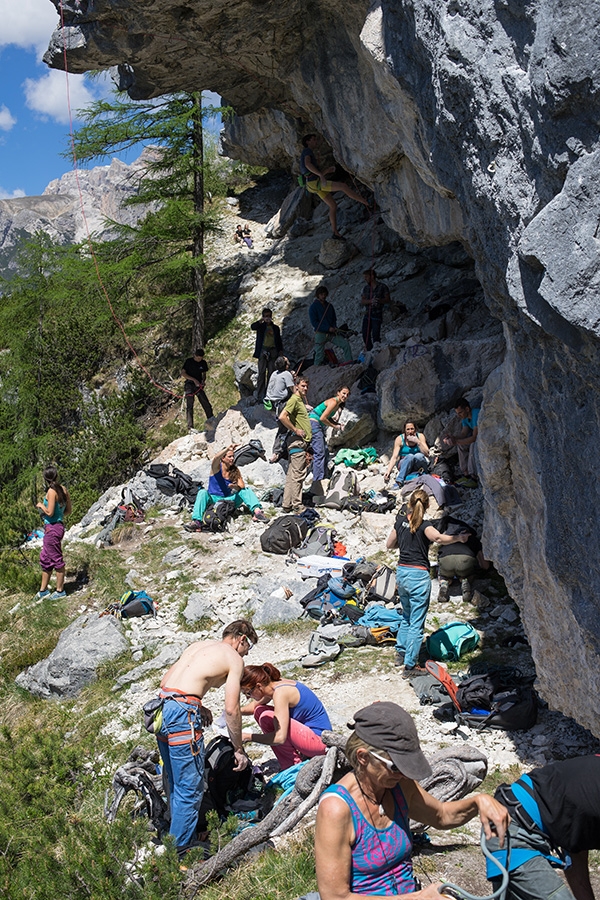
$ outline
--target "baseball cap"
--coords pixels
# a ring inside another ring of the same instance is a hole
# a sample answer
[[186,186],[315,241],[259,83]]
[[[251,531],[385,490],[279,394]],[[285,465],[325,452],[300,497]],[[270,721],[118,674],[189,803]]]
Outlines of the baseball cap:
[[372,704],[356,712],[354,716],[354,732],[363,740],[374,748],[385,751],[404,776],[417,780],[424,779],[432,774],[431,766],[422,752],[418,735],[412,716],[400,706],[392,702],[385,701]]

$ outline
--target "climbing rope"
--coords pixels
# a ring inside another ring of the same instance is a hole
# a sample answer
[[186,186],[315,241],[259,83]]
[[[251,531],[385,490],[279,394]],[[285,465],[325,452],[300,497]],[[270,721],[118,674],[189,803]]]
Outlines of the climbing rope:
[[500,871],[501,879],[501,883],[497,890],[490,895],[482,896],[474,895],[470,893],[463,888],[450,882],[443,883],[439,889],[439,893],[444,897],[455,898],[455,900],[505,900],[509,882],[510,835],[507,830],[505,838],[507,846],[507,850],[506,867],[490,852],[487,846],[487,840],[484,831],[482,827],[480,842],[481,849],[485,857],[494,863]]

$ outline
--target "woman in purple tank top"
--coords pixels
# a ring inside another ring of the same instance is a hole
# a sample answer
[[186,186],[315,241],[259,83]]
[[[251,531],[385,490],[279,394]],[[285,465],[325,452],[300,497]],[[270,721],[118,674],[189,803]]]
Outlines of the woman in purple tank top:
[[288,679],[282,679],[280,671],[272,664],[267,662],[262,665],[245,667],[241,680],[241,689],[251,701],[241,708],[242,715],[253,715],[260,728],[260,732],[242,731],[242,740],[265,744],[271,747],[283,770],[306,759],[325,754],[326,748],[320,737],[322,731],[331,729],[331,724],[326,711],[318,697],[303,683]]
[[440,802],[417,783],[431,774],[431,768],[422,752],[413,718],[403,709],[392,702],[380,702],[361,709],[354,715],[354,733],[348,740],[345,753],[354,770],[323,792],[317,814],[315,838],[315,853],[318,888],[321,900],[351,900],[354,896],[366,900],[373,896],[396,897],[407,894],[426,900],[440,900],[439,883],[420,889],[412,870],[412,844],[409,825],[410,818],[439,829],[449,829],[463,824],[479,814],[487,836],[491,838],[494,827],[502,845],[510,818],[502,805],[487,795],[476,794],[454,802]]

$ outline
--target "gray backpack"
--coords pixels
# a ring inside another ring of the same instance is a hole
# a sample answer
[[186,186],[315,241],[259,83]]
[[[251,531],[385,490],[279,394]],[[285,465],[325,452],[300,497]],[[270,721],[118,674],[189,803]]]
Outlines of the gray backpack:
[[331,478],[327,492],[323,498],[315,497],[315,505],[333,509],[342,509],[345,501],[349,498],[358,496],[359,492],[358,485],[358,480],[355,471],[349,468],[337,468],[334,472]]
[[377,569],[371,580],[367,585],[366,598],[367,602],[376,601],[394,602],[397,601],[397,590],[396,573],[390,568],[384,565],[380,565]]

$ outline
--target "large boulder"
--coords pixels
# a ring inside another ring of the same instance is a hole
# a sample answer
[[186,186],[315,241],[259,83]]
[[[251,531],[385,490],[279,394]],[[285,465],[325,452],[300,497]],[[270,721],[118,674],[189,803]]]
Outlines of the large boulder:
[[312,214],[312,201],[310,196],[302,187],[297,187],[289,193],[281,207],[265,227],[265,234],[270,237],[277,238],[281,237],[286,234],[295,221],[299,218],[306,220],[311,218]]
[[75,697],[83,687],[95,680],[98,666],[117,657],[128,649],[128,643],[125,637],[122,624],[112,616],[100,616],[96,614],[84,614],[71,623],[62,633],[56,647],[46,659],[35,664],[17,676],[16,684],[42,699]]
[[464,341],[447,341],[440,343],[407,345],[389,369],[381,373],[377,381],[377,393],[380,404],[380,423],[385,429],[400,432],[407,418],[413,418],[418,424],[422,424],[434,415],[451,407],[459,397],[473,387],[483,385],[489,374],[502,362],[505,350],[504,341],[500,336],[482,340]]
[[352,242],[339,240],[332,238],[328,238],[323,241],[319,254],[319,262],[327,269],[335,269],[339,268],[349,261],[358,251]]
[[377,413],[378,407],[376,395],[372,393],[363,395],[355,392],[349,399],[340,417],[341,430],[333,432],[329,440],[329,444],[332,448],[341,447],[355,447],[363,445],[376,437],[378,429],[377,424]]

